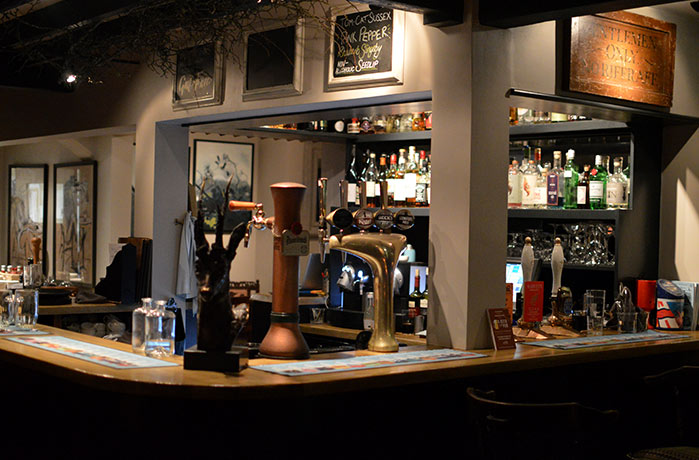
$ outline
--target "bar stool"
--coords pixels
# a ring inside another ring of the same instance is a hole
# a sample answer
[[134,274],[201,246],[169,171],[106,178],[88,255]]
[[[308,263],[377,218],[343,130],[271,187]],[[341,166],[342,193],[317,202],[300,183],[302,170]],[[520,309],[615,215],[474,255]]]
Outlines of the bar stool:
[[479,438],[482,458],[491,460],[528,459],[608,459],[624,457],[613,450],[614,428],[619,418],[619,413],[615,410],[600,410],[582,405],[576,402],[554,403],[514,403],[497,400],[494,392],[468,388],[469,410]]
[[651,431],[651,435],[656,437],[656,443],[667,447],[645,449],[628,454],[628,458],[634,460],[699,460],[699,421],[696,415],[696,411],[699,406],[699,395],[697,391],[699,384],[699,366],[683,366],[659,374],[644,377],[644,381],[651,391],[647,403],[649,408],[654,409],[653,419],[658,421]]

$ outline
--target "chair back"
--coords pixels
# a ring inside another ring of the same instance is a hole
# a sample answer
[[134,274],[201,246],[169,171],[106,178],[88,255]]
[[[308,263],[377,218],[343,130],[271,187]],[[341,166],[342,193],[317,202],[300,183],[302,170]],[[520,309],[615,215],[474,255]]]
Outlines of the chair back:
[[479,439],[482,458],[495,460],[514,459],[576,459],[607,458],[608,448],[613,442],[615,434],[613,429],[618,421],[619,415],[618,411],[612,410],[605,411],[585,406],[575,402],[551,403],[517,403],[498,400],[494,392],[468,388],[467,393],[470,403],[469,411]]

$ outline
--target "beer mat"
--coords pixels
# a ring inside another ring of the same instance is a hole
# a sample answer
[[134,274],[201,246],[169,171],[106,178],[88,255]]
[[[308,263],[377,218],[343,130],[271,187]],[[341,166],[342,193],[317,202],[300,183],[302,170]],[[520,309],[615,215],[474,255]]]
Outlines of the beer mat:
[[683,338],[687,338],[687,335],[678,335],[649,330],[639,333],[595,336],[574,338],[550,340],[544,340],[528,342],[522,342],[523,345],[527,345],[538,346],[563,350],[569,350],[581,348],[593,347],[652,341]]
[[49,333],[37,330],[27,329],[15,326],[8,326],[6,327],[0,327],[0,337],[14,336],[27,335],[45,335]]
[[310,375],[327,373],[371,369],[416,364],[420,364],[485,357],[487,355],[450,349],[438,349],[436,350],[429,350],[356,357],[341,359],[306,361],[288,363],[257,365],[250,366],[251,368],[268,372],[289,376]]
[[30,337],[7,337],[8,340],[71,357],[116,369],[131,369],[178,366],[177,363],[156,359],[89,343],[60,336]]

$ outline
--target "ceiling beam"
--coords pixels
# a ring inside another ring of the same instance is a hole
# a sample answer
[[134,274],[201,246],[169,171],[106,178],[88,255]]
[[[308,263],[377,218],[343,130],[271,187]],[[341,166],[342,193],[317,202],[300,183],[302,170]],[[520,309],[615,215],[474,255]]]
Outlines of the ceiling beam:
[[551,0],[527,1],[501,0],[497,1],[491,0],[479,0],[478,13],[480,24],[493,27],[504,28],[516,27],[554,20],[558,20],[604,12],[615,11],[675,2],[680,0],[609,0],[605,1],[593,0],[573,0],[569,1]]

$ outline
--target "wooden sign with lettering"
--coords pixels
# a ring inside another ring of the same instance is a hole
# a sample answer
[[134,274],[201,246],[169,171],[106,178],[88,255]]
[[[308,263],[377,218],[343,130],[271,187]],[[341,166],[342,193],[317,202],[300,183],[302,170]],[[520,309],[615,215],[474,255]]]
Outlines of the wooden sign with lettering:
[[403,73],[404,38],[405,30],[404,12],[387,8],[374,9],[362,11],[352,8],[345,14],[334,15],[328,72],[328,88],[341,87],[361,87],[402,83]]
[[569,90],[667,107],[672,105],[676,32],[676,25],[636,14],[620,11],[573,18],[571,22],[570,67]]

